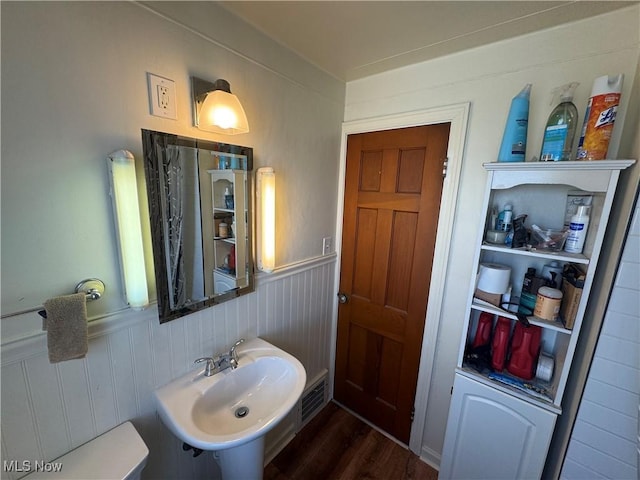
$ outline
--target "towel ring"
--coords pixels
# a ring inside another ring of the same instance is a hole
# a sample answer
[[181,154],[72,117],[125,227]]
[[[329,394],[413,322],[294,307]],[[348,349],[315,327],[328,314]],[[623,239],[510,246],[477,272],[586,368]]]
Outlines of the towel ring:
[[[76,285],[75,289],[75,293],[84,293],[87,301],[99,300],[104,293],[105,289],[105,284],[100,280],[96,278],[90,278],[81,281]],[[45,309],[37,311],[41,317],[47,319],[47,314]]]
[[100,299],[105,290],[105,284],[100,280],[96,278],[91,278],[80,281],[76,286],[75,289],[75,293],[80,293],[85,292],[87,300],[96,300]]

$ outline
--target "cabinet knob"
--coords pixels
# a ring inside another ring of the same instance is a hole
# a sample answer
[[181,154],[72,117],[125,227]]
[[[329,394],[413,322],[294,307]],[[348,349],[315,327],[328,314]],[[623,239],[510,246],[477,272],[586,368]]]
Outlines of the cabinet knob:
[[338,293],[338,300],[340,304],[344,304],[348,303],[349,298],[346,294],[342,293]]

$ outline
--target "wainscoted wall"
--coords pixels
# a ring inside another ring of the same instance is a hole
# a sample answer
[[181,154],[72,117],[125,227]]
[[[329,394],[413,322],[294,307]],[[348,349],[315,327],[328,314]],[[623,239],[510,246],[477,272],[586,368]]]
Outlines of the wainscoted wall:
[[634,217],[629,231],[588,379],[582,399],[561,475],[562,479],[607,478],[626,479],[630,480],[639,478],[638,459],[640,426],[638,416],[640,403],[640,205],[636,205]]
[[[237,339],[259,336],[294,355],[304,364],[309,382],[330,367],[331,323],[334,297],[335,254],[279,270],[270,276],[259,275],[254,293],[163,325],[159,324],[155,307],[142,312],[129,312],[91,322],[89,328],[89,352],[86,358],[52,365],[48,361],[45,335],[32,336],[2,346],[2,457],[4,461],[51,460],[125,421],[131,420],[150,449],[150,456],[143,478],[208,478],[216,468],[212,455],[202,455],[195,459],[181,450],[181,442],[174,438],[157,418],[152,393],[154,389],[190,369],[195,358],[225,350]],[[273,434],[267,437],[267,455],[273,454],[296,430],[296,415],[294,411]],[[2,479],[18,479],[26,473],[2,471]]]

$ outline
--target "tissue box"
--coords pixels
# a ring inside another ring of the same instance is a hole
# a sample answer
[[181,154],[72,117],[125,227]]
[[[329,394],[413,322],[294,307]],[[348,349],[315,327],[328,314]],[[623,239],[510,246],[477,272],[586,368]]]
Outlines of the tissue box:
[[568,264],[564,266],[562,286],[563,297],[562,301],[560,314],[566,329],[572,329],[574,325],[579,304],[581,297],[585,279],[585,273],[576,265],[572,264]]

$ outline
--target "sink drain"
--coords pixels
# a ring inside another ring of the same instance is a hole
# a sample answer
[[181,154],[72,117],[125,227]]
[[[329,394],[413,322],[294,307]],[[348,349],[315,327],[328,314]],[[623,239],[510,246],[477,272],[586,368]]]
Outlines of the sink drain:
[[244,418],[249,412],[249,408],[245,406],[244,406],[237,408],[235,411],[235,417],[238,418]]

